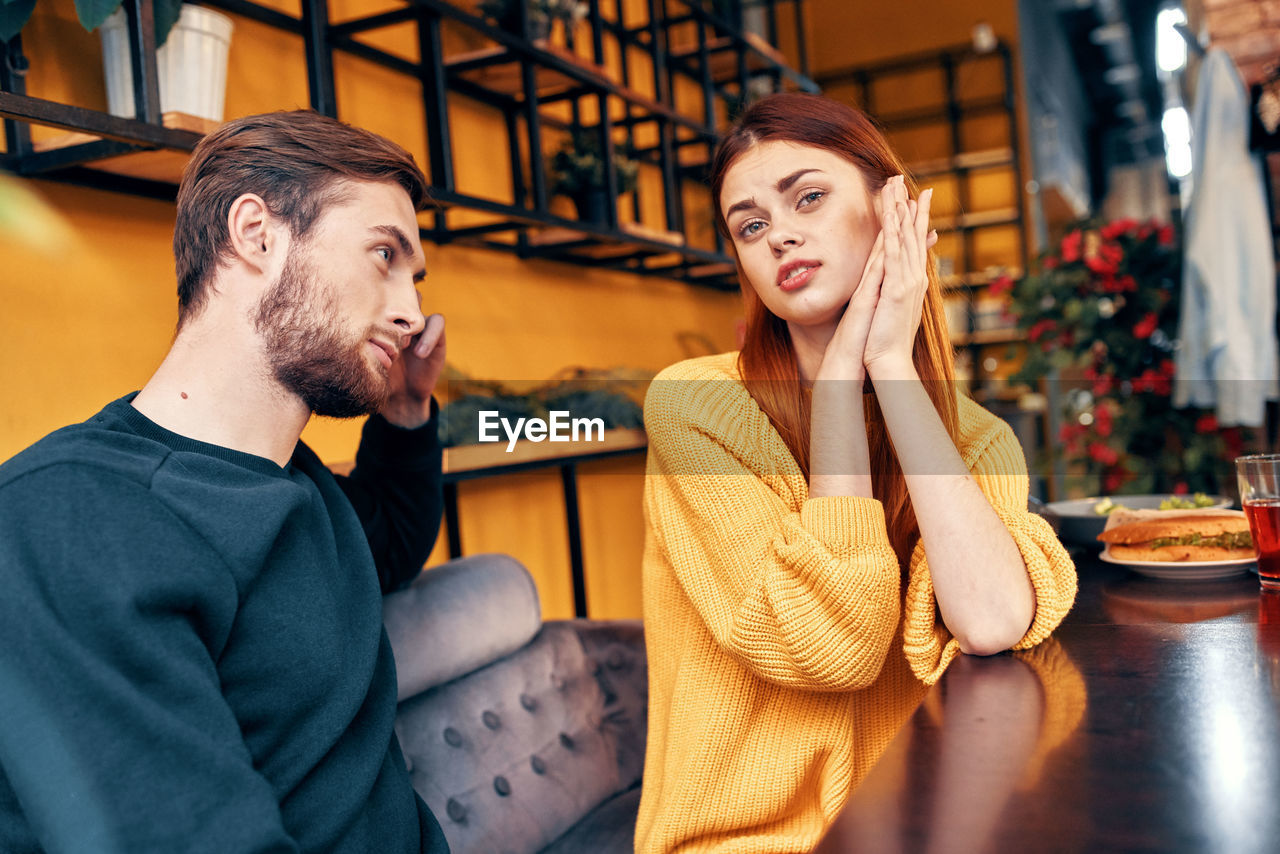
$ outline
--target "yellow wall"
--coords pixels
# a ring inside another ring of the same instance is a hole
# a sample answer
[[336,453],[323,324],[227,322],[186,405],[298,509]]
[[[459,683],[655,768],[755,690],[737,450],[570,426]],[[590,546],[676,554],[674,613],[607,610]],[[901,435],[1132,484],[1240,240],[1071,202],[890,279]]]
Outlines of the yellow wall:
[[[0,314],[0,391],[7,403],[0,415],[0,460],[52,429],[87,416],[118,395],[141,385],[165,353],[175,318],[170,248],[172,205],[131,196],[37,181],[20,181],[63,225],[41,229],[48,242],[0,231],[0,272],[5,308]],[[669,282],[543,262],[524,262],[504,253],[425,245],[430,274],[423,288],[425,307],[448,316],[450,362],[472,377],[506,380],[541,380],[571,366],[658,369],[682,357],[733,348],[738,299]],[[984,18],[1009,41],[1017,39],[1013,1],[955,4],[908,0],[892,4],[849,4],[839,0],[812,0],[807,4],[812,68],[818,71],[966,41],[973,22]],[[539,583],[547,616],[567,616],[571,600],[559,479],[552,472],[461,484],[462,534],[466,551],[506,550],[527,563]],[[590,607],[593,617],[638,616],[642,468],[637,458],[584,466],[580,485]],[[105,108],[97,37],[80,29],[70,0],[43,0],[23,36],[33,64],[28,83],[30,93],[97,109]],[[308,104],[301,39],[237,18],[228,77],[227,117]],[[360,60],[339,56],[335,70],[340,116],[396,139],[425,163],[426,135],[416,83]],[[459,185],[479,195],[502,198],[507,177],[501,125],[490,109],[461,102],[452,107]],[[336,462],[350,458],[359,425],[320,420],[303,434],[325,459]],[[390,7],[375,0],[341,0],[332,7],[335,22],[365,9]],[[378,44],[409,57],[415,52],[406,28],[378,37]],[[297,1],[279,0],[278,8],[297,15]],[[29,200],[24,207],[34,217],[41,206]],[[701,229],[695,243],[707,243],[710,229]],[[60,132],[36,129],[42,139]],[[431,560],[444,559],[441,545]]]
[[[7,179],[32,197],[20,201],[24,215],[49,218],[37,233],[0,230],[0,274],[4,303],[0,320],[0,461],[54,428],[89,416],[105,403],[143,383],[167,350],[176,316],[171,252],[172,204],[49,182]],[[733,348],[738,298],[667,281],[546,262],[526,262],[504,253],[427,244],[428,277],[422,288],[425,309],[447,315],[449,362],[472,377],[504,380],[545,380],[568,366],[657,369],[689,355]],[[467,552],[506,551],[521,559],[537,578],[546,617],[570,616],[571,592],[559,478],[552,472],[461,484],[462,539]],[[585,466],[579,479],[589,604],[594,617],[639,616],[639,566],[643,532],[641,515],[642,457]],[[100,109],[105,105],[96,37],[78,29],[70,0],[43,1],[23,37],[33,61],[29,93]],[[237,18],[228,81],[227,116],[307,105],[301,41]],[[340,116],[400,141],[424,162],[425,137],[416,86],[360,61],[346,60],[336,68]],[[460,181],[497,188],[500,182],[491,178],[493,119],[472,106],[455,109]],[[329,462],[350,459],[358,434],[358,424],[315,420],[303,436]],[[445,558],[441,543],[431,560]]]
[[980,21],[989,23],[998,37],[1012,44],[1018,42],[1016,0],[968,0],[964,2],[939,2],[935,0],[896,0],[890,3],[853,3],[840,0],[811,0],[807,3],[810,63],[815,74],[851,65],[863,65],[898,56],[969,43],[972,26]]

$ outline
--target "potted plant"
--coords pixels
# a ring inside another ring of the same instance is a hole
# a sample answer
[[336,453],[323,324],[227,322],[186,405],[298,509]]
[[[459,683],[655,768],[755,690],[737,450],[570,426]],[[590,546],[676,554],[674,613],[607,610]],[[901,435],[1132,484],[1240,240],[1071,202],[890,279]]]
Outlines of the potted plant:
[[546,40],[549,36],[553,23],[558,20],[568,29],[584,18],[589,10],[587,4],[578,0],[482,0],[478,7],[484,15],[492,19],[505,30],[523,36],[520,27],[520,3],[526,3],[529,26],[528,38],[533,41]]
[[[605,161],[601,148],[598,132],[591,128],[577,128],[552,156],[549,165],[552,192],[566,196],[574,202],[580,220],[590,222],[604,222],[607,203]],[[637,184],[639,163],[626,152],[615,150],[612,165],[616,176],[618,193],[634,191]]]
[[[10,0],[10,2],[0,2],[0,42],[8,42],[26,25],[34,9],[35,0]],[[122,0],[74,0],[78,18],[84,28],[91,32],[100,26],[124,4]],[[162,45],[177,22],[181,12],[182,0],[154,0],[153,9],[156,45]]]
[[[231,19],[217,11],[177,0],[153,0],[160,111],[190,114],[214,122],[222,120],[228,51],[232,27]],[[88,31],[99,30],[103,47],[103,60],[108,106],[110,114],[129,118],[136,116],[133,94],[132,66],[126,15],[122,0],[74,0],[79,20]],[[0,41],[10,40],[29,20],[35,0],[0,1]]]

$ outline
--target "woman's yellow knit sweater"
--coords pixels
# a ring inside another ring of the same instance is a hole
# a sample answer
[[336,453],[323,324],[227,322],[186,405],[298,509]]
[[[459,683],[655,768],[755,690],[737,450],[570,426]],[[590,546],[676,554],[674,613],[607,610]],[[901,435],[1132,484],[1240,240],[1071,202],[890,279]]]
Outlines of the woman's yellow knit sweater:
[[[650,446],[645,492],[644,612],[650,675],[649,730],[636,852],[809,852],[872,764],[959,650],[938,617],[923,546],[916,544],[904,593],[880,502],[865,497],[808,498],[808,483],[780,437],[741,383],[734,353],[685,361],[663,371],[650,386],[644,410]],[[960,454],[1022,551],[1038,601],[1033,624],[1015,648],[1027,648],[1046,638],[1068,611],[1077,591],[1074,565],[1046,522],[1027,511],[1028,481],[1021,449],[1009,426],[968,399],[960,400]]]

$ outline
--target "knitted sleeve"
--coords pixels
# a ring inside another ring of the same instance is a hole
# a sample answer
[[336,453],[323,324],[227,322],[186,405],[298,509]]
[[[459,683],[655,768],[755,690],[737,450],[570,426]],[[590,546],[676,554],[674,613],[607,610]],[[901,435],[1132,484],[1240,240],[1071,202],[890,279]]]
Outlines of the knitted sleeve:
[[[961,402],[962,430],[970,439],[961,449],[963,458],[1000,519],[1005,523],[1025,562],[1035,592],[1036,608],[1033,621],[1023,638],[1012,647],[1016,650],[1030,648],[1047,638],[1070,610],[1076,593],[1077,577],[1073,562],[1047,522],[1027,509],[1029,486],[1025,458],[1016,437],[1007,424],[968,400]],[[959,645],[939,618],[923,543],[917,543],[910,561],[908,588],[904,606],[904,641],[907,657],[915,674],[929,685],[935,683],[952,659],[960,652]]]
[[763,680],[806,690],[845,691],[869,686],[876,679],[894,636],[900,614],[898,562],[888,540],[881,503],[869,498],[831,497],[796,501],[804,477],[742,385],[725,377],[691,376],[668,369],[651,384],[644,410],[650,445],[645,501],[652,551],[675,581],[684,608],[691,604],[718,645]]

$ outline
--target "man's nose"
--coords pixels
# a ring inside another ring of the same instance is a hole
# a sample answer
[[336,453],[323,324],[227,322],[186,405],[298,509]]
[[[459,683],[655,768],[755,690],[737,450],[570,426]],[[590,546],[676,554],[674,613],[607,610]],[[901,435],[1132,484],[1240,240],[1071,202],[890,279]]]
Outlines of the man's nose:
[[425,317],[420,307],[421,297],[411,279],[407,283],[397,286],[388,309],[389,317],[406,340],[421,332],[425,327]]

